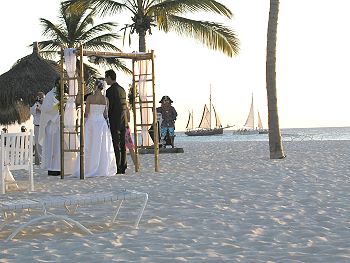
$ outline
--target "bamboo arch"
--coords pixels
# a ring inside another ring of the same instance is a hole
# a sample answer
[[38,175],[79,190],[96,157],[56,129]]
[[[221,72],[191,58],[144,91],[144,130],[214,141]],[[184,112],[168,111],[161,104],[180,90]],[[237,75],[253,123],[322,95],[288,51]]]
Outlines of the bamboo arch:
[[[61,87],[60,85],[61,93],[60,102],[64,102],[64,81],[76,80],[78,85],[80,100],[83,106],[84,96],[84,89],[85,85],[84,78],[84,57],[91,57],[95,56],[102,57],[130,59],[132,60],[132,86],[133,94],[139,94],[137,85],[140,81],[140,75],[146,75],[145,81],[150,83],[152,91],[145,101],[139,96],[135,96],[132,102],[133,116],[133,126],[136,161],[135,164],[135,172],[140,171],[139,152],[140,147],[138,135],[140,131],[146,127],[153,126],[153,131],[157,131],[158,127],[156,108],[155,95],[154,51],[146,53],[130,53],[112,52],[90,51],[84,50],[82,45],[77,49],[75,51],[75,55],[81,60],[78,76],[76,73],[74,77],[69,77],[65,74],[64,65],[64,51],[61,47],[61,61],[60,65]],[[63,112],[64,114],[64,103],[60,103],[60,135],[61,157],[61,179],[64,179],[64,171],[65,163],[64,158],[66,153],[73,152],[79,153],[80,163],[80,179],[84,179],[84,107],[81,107],[80,114],[80,123],[76,125],[75,132],[67,131],[65,126]],[[159,157],[159,136],[157,132],[154,132],[154,160],[155,172],[160,172]],[[136,111],[144,108],[152,108],[152,122],[143,122]],[[151,63],[151,73],[145,74],[142,72],[136,73],[136,63],[137,63],[142,61],[147,61]],[[79,135],[79,147],[73,149],[69,147],[65,149],[65,137],[69,136],[69,141],[72,135],[75,136]]]

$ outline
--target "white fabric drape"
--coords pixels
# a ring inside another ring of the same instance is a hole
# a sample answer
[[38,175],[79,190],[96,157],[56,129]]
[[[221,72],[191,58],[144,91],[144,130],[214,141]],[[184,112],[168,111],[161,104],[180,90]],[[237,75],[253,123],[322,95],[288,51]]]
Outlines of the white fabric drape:
[[[139,93],[141,101],[147,101],[148,99],[147,79],[148,67],[148,61],[146,60],[142,60],[138,62],[139,70]],[[141,120],[142,124],[147,124],[152,123],[153,118],[152,117],[152,112],[150,108],[143,107],[141,111]],[[141,131],[142,145],[145,146],[150,146],[152,140],[150,136],[148,131],[148,127],[144,126],[143,126]]]
[[44,145],[45,135],[46,137],[45,130],[49,123],[50,122],[54,123],[59,122],[58,102],[59,102],[56,98],[56,87],[53,87],[46,95],[41,106],[41,113],[39,129],[39,134],[38,143],[42,146]]
[[[65,129],[71,132],[75,131],[77,117],[77,113],[75,101],[74,97],[71,95],[77,95],[78,91],[78,84],[77,79],[73,79],[68,81],[69,87],[69,96],[65,106],[64,115],[64,123]],[[72,48],[68,48],[64,50],[64,59],[67,73],[69,78],[74,78],[76,75],[76,49]],[[76,153],[65,152],[65,173],[70,174],[73,172],[74,167],[74,163],[77,157]],[[71,149],[78,149],[78,137],[73,134],[66,134],[64,138],[65,140],[66,148],[67,146]]]
[[[76,119],[77,115],[75,102],[74,97],[69,96],[65,108],[64,119],[65,127],[70,131],[74,131],[76,123]],[[76,49],[70,48],[68,48],[64,50],[64,57],[66,68],[67,73],[69,78],[73,78],[75,76],[76,70],[76,57],[75,53]],[[69,80],[69,95],[76,95],[78,91],[78,85],[77,80]]]

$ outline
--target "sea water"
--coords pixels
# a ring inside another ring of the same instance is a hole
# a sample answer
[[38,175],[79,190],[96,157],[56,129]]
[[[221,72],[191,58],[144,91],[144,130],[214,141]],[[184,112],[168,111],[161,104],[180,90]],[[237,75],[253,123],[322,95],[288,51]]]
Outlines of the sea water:
[[[282,141],[306,141],[315,140],[319,141],[326,140],[350,140],[350,127],[324,127],[320,128],[291,128],[281,129]],[[268,141],[268,134],[263,134],[243,135],[235,133],[231,130],[224,130],[224,135],[200,136],[188,136],[184,134],[184,132],[175,131],[175,145],[179,142],[198,142],[239,141]],[[20,132],[20,128],[23,124],[28,130],[33,128],[32,118],[25,123],[7,126],[10,133],[11,132]],[[141,135],[139,138],[139,143],[141,140]]]
[[[306,141],[315,140],[319,141],[326,140],[350,140],[350,127],[326,127],[322,128],[295,128],[281,129],[282,141]],[[184,134],[184,132],[175,132],[176,136],[175,142],[199,142],[238,141],[268,141],[268,134],[241,135],[235,133],[231,130],[224,130],[224,135],[200,136],[188,136]]]

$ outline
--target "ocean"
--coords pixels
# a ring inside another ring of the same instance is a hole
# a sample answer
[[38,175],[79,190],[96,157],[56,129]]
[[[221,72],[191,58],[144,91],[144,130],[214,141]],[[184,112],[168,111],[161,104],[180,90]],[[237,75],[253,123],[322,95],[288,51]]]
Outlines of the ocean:
[[[350,140],[350,127],[326,127],[322,128],[293,128],[281,129],[282,141],[308,141],[313,140],[317,141],[328,140]],[[268,134],[242,135],[234,134],[232,130],[224,130],[224,135],[204,136],[188,136],[184,134],[184,132],[175,132],[175,144],[181,142],[216,142],[223,141],[221,142],[230,141],[268,141]]]
[[[350,127],[324,127],[320,128],[293,128],[281,129],[282,141],[307,141],[314,140],[318,141],[325,140],[350,140]],[[239,141],[268,141],[268,134],[242,135],[234,134],[232,130],[224,130],[224,135],[202,136],[188,136],[181,132],[175,131],[175,145],[179,142],[198,142]],[[27,127],[27,129],[33,129],[32,119],[20,125],[12,125],[8,126],[9,132],[20,132],[20,127],[23,125]],[[140,136],[139,140],[142,138]]]

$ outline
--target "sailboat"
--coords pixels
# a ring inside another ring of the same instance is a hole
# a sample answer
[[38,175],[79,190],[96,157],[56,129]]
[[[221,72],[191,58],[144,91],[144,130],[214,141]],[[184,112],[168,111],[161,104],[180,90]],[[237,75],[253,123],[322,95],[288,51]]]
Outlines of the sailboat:
[[[214,107],[211,102],[211,90],[210,88],[209,105],[209,109],[205,103],[204,107],[202,117],[199,125],[198,128],[194,129],[193,122],[193,112],[191,113],[190,111],[186,129],[186,130],[185,134],[189,136],[201,136],[218,135],[223,134],[223,128],[218,115]],[[212,112],[211,108],[213,111],[215,122],[215,126],[214,128],[210,127],[212,126],[211,116],[212,118]]]
[[257,111],[258,117],[258,130],[259,134],[268,134],[268,129],[264,129],[262,123],[259,111]]
[[250,109],[249,113],[243,128],[239,129],[234,132],[236,134],[248,135],[259,134],[264,134],[268,133],[268,130],[264,129],[262,123],[259,111],[257,111],[257,115],[258,119],[257,126],[255,126],[255,117],[254,104],[253,95],[252,93],[252,97]]

